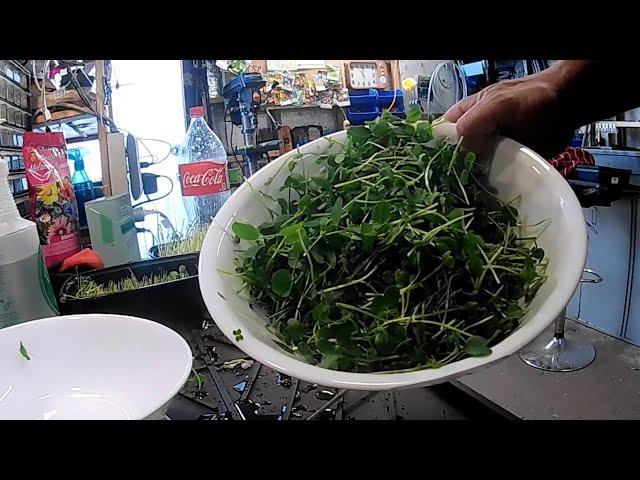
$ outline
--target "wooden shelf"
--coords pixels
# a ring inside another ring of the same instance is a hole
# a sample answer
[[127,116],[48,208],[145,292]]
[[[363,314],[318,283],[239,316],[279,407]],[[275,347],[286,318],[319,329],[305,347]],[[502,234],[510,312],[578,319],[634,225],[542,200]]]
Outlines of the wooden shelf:
[[10,171],[8,177],[6,177],[10,180],[13,180],[26,177],[26,173],[23,169],[22,171]]
[[52,132],[63,132],[67,143],[68,144],[98,139],[98,119],[93,115],[71,110],[52,113],[52,119],[48,122],[42,122],[34,124],[33,131],[45,131],[47,124]]
[[3,129],[12,131],[18,133],[23,133],[27,130],[26,129],[17,127],[10,125],[5,122],[1,123],[0,124],[0,129]]
[[19,147],[15,148],[7,147],[0,147],[0,157],[5,156],[9,156],[22,155],[22,149]]
[[0,99],[0,104],[3,104],[9,107],[20,111],[21,112],[30,116],[32,116],[31,112],[19,106],[9,102],[4,99]]
[[14,197],[15,204],[18,205],[25,202],[29,201],[29,193],[27,192],[23,192],[25,193],[21,193]]
[[[61,111],[51,112],[51,120],[49,120],[49,124],[57,122],[61,122],[68,123],[82,118],[91,117],[92,115],[75,110],[65,110]],[[33,127],[36,128],[45,127],[47,123],[45,120],[44,114],[40,113],[35,118]]]

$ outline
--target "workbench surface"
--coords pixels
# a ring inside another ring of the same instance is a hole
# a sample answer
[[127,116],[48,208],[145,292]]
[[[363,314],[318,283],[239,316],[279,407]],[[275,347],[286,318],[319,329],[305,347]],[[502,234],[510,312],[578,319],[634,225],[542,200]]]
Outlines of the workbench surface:
[[[596,358],[592,364],[577,372],[559,373],[541,371],[527,365],[516,354],[498,364],[451,382],[468,391],[493,402],[519,418],[525,419],[548,420],[562,419],[621,420],[640,419],[640,348],[634,346],[573,321],[567,320],[565,336],[580,335],[590,340],[596,348]],[[551,340],[553,329],[552,324],[543,334]]]

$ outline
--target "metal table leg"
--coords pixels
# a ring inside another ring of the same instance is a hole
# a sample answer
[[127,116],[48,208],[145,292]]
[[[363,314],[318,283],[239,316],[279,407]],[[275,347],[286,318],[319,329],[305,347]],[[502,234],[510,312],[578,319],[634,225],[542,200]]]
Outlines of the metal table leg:
[[[572,372],[586,367],[594,361],[596,354],[594,346],[587,340],[577,335],[567,338],[565,332],[566,308],[556,320],[553,339],[549,340],[543,337],[539,337],[521,351],[519,355],[524,362],[537,369],[556,372]],[[581,278],[580,283],[599,283],[603,280],[601,276],[591,270],[585,269],[584,273],[591,275],[595,278]]]

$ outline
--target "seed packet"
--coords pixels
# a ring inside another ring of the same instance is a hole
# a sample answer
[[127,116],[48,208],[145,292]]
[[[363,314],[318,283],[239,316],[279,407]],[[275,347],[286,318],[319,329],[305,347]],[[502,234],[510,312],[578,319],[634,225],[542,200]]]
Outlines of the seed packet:
[[284,71],[282,84],[279,86],[283,89],[287,91],[293,91],[295,80],[295,76],[289,72],[285,72]]
[[304,89],[306,85],[307,81],[306,74],[303,72],[299,72],[295,74],[295,79],[294,86],[297,88]]
[[49,133],[28,132],[24,134],[23,150],[29,191],[32,218],[36,223],[47,267],[51,268],[60,264],[68,257],[80,251],[78,215],[78,209],[68,164],[66,143],[62,132]]
[[325,82],[326,80],[326,72],[323,72],[319,71],[319,72],[313,75],[314,82],[315,86],[315,90],[318,92],[322,92],[327,90],[327,87]]
[[341,78],[340,69],[328,63],[327,68],[327,81],[330,83],[337,84],[341,82]]
[[319,104],[320,108],[323,108],[330,109],[333,107],[334,99],[334,92],[331,90],[326,90],[328,91],[323,91],[319,93]]
[[282,106],[287,106],[292,105],[296,103],[297,99],[293,92],[283,91],[281,91],[280,104]]
[[298,106],[304,106],[305,104],[305,92],[304,88],[294,88],[293,95],[295,99],[295,104]]
[[350,106],[349,92],[348,89],[344,88],[335,91],[336,95],[335,96],[336,104],[341,107]]

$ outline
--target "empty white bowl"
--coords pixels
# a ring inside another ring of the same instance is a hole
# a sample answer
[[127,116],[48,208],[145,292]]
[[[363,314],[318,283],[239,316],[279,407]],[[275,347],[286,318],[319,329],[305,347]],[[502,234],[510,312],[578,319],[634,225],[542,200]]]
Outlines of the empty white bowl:
[[[511,200],[520,195],[519,213],[529,225],[548,218],[551,222],[539,238],[539,245],[544,249],[549,260],[548,279],[530,305],[528,313],[517,330],[492,348],[492,354],[486,357],[466,358],[438,368],[404,373],[354,373],[330,370],[308,364],[301,358],[286,352],[274,343],[275,336],[266,330],[264,317],[250,308],[244,297],[237,294],[241,287],[240,278],[220,273],[234,271],[234,244],[230,232],[233,221],[243,221],[257,226],[269,218],[257,197],[256,191],[263,191],[277,198],[284,194],[278,191],[289,172],[285,165],[297,151],[289,152],[257,172],[234,193],[219,211],[205,238],[199,261],[199,278],[202,295],[215,322],[229,339],[246,353],[258,361],[288,375],[323,385],[340,388],[375,390],[435,384],[488,365],[516,352],[535,338],[558,316],[569,301],[578,283],[586,258],[586,230],[582,210],[571,188],[558,172],[534,152],[510,139],[498,138],[491,154],[490,182],[503,200]],[[299,148],[300,153],[318,153],[337,150],[324,137]],[[436,134],[456,140],[455,125],[441,124],[436,127]],[[317,167],[312,155],[304,159],[306,172],[311,175]],[[345,142],[346,132],[342,131],[329,136],[334,141]],[[237,342],[232,332],[241,328],[243,339]]]
[[[134,317],[103,314],[89,314],[55,317],[27,322],[0,330],[0,419],[64,419],[113,420],[162,418],[173,398],[188,379],[192,364],[192,353],[184,339],[172,330],[156,322]],[[24,358],[20,351],[21,341],[31,359]]]

